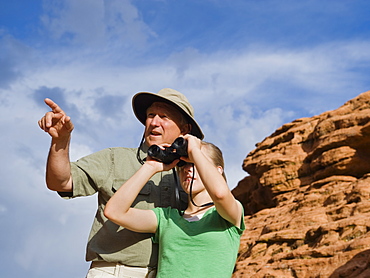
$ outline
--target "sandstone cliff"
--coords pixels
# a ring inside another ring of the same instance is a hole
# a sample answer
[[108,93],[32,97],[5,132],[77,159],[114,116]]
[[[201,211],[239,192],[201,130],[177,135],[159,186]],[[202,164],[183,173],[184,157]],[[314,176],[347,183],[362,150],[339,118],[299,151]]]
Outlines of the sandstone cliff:
[[370,90],[349,101],[339,108],[311,118],[303,118],[284,125],[260,143],[256,147],[244,160],[243,169],[250,174],[238,184],[232,193],[244,204],[246,229],[241,241],[239,256],[233,277],[280,277],[312,277],[319,278],[328,277],[332,278],[343,277],[370,277],[370,120]]

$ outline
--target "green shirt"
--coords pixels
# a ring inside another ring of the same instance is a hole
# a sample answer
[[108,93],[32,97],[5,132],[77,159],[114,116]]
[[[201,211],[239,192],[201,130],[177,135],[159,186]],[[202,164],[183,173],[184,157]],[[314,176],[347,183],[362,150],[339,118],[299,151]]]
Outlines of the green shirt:
[[[72,198],[83,196],[87,196],[98,193],[98,207],[88,240],[86,258],[87,261],[97,261],[118,262],[126,265],[139,267],[156,266],[157,262],[157,245],[152,243],[151,238],[152,234],[143,234],[132,232],[117,225],[107,219],[103,214],[105,206],[110,197],[119,189],[121,185],[131,177],[141,166],[136,156],[137,148],[123,148],[122,147],[105,149],[87,156],[75,162],[71,163],[71,169],[73,181],[73,193],[60,193],[61,197]],[[133,204],[133,207],[144,209],[151,209],[158,206],[163,207],[172,206],[176,206],[173,175],[172,171],[159,173],[153,176],[143,188]],[[146,157],[146,153],[141,150],[141,158]]]
[[211,277],[224,278],[230,278],[233,272],[240,243],[240,238],[245,228],[243,218],[241,224],[241,228],[236,227],[221,217],[215,208],[209,209],[199,221],[189,222],[179,215],[177,210],[169,208],[155,208],[153,210],[157,216],[158,226],[157,231],[152,241],[159,243],[159,263],[158,267],[157,278],[171,278],[175,277],[188,278],[207,278]]

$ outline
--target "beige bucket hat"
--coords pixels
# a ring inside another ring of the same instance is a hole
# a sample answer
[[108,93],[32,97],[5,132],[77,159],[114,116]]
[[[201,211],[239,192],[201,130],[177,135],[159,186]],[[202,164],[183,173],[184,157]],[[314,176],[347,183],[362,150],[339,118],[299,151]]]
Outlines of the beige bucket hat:
[[141,123],[145,125],[146,117],[146,110],[155,102],[163,102],[168,103],[178,109],[186,118],[191,126],[192,126],[190,134],[191,134],[201,139],[205,138],[200,127],[194,118],[194,110],[193,108],[185,96],[179,92],[173,89],[165,88],[161,90],[156,94],[148,92],[140,92],[134,95],[132,101],[133,110],[135,115]]

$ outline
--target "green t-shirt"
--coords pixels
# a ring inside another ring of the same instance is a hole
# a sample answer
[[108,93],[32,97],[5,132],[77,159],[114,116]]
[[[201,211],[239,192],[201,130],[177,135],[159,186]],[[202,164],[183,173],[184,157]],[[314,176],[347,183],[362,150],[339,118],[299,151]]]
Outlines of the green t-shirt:
[[230,278],[233,272],[240,243],[240,238],[245,228],[243,218],[240,229],[222,218],[214,208],[209,209],[199,221],[190,222],[186,220],[180,215],[176,209],[168,208],[155,208],[153,210],[157,216],[158,226],[156,234],[154,236],[153,241],[159,244],[159,260],[157,278],[171,278],[176,277],[187,278],[207,278],[212,277],[223,278]]
[[[140,267],[153,266],[157,265],[157,245],[153,244],[151,238],[152,234],[142,234],[133,232],[123,228],[108,220],[104,215],[104,209],[106,204],[109,199],[141,166],[136,157],[137,148],[128,148],[117,147],[102,150],[82,158],[75,162],[71,163],[71,169],[73,181],[73,192],[69,193],[59,193],[63,198],[72,198],[92,195],[98,192],[98,207],[88,240],[86,254],[86,261],[97,261],[118,262],[130,266],[136,266]],[[153,176],[143,188],[133,204],[134,207],[142,209],[150,209],[158,207],[176,206],[174,187],[174,181],[172,171],[159,173]],[[145,149],[139,153],[142,158],[146,157]]]

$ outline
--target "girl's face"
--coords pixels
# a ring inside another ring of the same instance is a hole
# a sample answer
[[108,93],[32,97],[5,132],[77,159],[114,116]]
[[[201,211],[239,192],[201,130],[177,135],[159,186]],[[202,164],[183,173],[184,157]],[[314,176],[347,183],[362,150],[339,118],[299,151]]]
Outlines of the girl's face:
[[[192,190],[192,194],[196,194],[202,191],[206,190],[202,180],[201,179],[195,167],[191,163],[187,163],[183,166],[178,168],[180,183],[184,191],[189,194],[190,192],[190,186],[193,179]],[[211,150],[205,146],[201,146],[202,151],[208,160],[213,164],[211,157]],[[224,169],[220,166],[216,166],[220,174],[222,174]]]
[[197,171],[195,167],[191,163],[187,163],[183,166],[178,168],[179,177],[180,179],[180,183],[184,191],[189,194],[190,192],[190,186],[193,179],[192,189],[192,194],[198,193],[203,190],[205,189],[205,188],[201,179],[199,176]]

